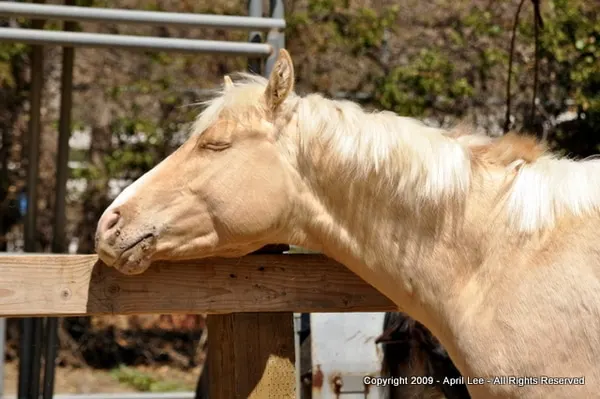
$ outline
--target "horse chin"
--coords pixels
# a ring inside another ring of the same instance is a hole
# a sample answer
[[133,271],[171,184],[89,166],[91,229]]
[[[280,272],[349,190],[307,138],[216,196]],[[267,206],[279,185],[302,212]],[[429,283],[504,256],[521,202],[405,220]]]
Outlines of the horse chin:
[[155,252],[156,244],[156,237],[153,235],[146,237],[122,253],[112,266],[120,272],[126,275],[135,275],[140,274],[147,270],[151,264],[152,256]]

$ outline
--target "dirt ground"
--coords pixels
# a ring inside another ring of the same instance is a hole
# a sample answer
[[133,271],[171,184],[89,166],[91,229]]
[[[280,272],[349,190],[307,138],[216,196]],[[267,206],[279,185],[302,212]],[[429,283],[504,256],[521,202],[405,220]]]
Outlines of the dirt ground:
[[[186,371],[163,366],[154,368],[146,367],[128,367],[125,372],[117,370],[96,370],[89,368],[79,368],[57,367],[55,381],[55,394],[80,393],[110,393],[147,391],[152,389],[146,389],[148,385],[147,381],[152,381],[160,383],[152,386],[158,386],[157,390],[168,391],[194,391],[201,368],[190,369]],[[15,395],[17,391],[18,375],[18,362],[7,362],[5,366],[5,395]]]
[[[201,368],[205,355],[206,333],[205,318],[201,315],[157,315],[74,317],[61,319],[55,381],[55,394],[98,393],[195,391]],[[4,394],[16,395],[18,382],[19,327],[17,319],[8,319],[4,379]]]

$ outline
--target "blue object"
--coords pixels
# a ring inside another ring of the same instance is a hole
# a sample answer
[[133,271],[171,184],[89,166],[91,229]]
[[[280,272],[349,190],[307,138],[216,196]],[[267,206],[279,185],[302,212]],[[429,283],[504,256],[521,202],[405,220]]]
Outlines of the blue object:
[[18,197],[19,208],[19,212],[21,216],[25,216],[25,215],[27,211],[27,199],[26,194],[25,192],[21,192]]

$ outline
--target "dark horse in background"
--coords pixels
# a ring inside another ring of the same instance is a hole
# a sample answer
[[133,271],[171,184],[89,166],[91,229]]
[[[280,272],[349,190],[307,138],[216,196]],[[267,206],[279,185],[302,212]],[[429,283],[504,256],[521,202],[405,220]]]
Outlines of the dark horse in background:
[[[383,334],[375,341],[382,345],[383,352],[382,377],[399,377],[407,380],[408,384],[398,384],[398,386],[389,386],[384,389],[386,399],[471,399],[464,383],[453,385],[443,383],[445,377],[456,380],[462,376],[450,359],[445,349],[426,327],[402,312],[387,312],[384,317]],[[432,377],[433,384],[411,384],[411,376]]]
[[[445,377],[452,379],[462,377],[438,340],[423,325],[402,312],[387,312],[384,317],[383,332],[375,342],[382,345],[383,352],[382,377],[397,377],[406,378],[409,382],[412,376],[431,377],[441,383],[426,384],[398,384],[398,386],[389,385],[383,389],[385,399],[471,399],[465,384],[448,385],[442,383]],[[208,386],[209,380],[208,373],[203,372],[198,382],[195,399],[208,399]],[[310,331],[307,319],[303,318],[303,326],[300,336],[302,351],[305,351],[310,344]],[[310,398],[310,389],[303,390],[305,399]]]

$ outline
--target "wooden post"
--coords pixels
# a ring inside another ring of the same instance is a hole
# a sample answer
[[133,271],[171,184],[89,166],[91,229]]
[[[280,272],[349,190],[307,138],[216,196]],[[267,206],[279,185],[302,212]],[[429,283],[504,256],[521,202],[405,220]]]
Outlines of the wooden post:
[[[209,399],[229,398],[234,399],[296,399],[296,387],[294,325],[293,312],[276,312],[274,313],[243,313],[220,315],[209,315],[207,319],[208,335],[208,378],[210,382]],[[290,248],[286,245],[268,245],[252,254],[273,254],[282,253]]]
[[208,328],[208,365],[210,385],[210,399],[296,399],[296,388],[293,320],[292,313],[282,312],[280,313],[242,313],[223,315],[209,315],[207,320]]

